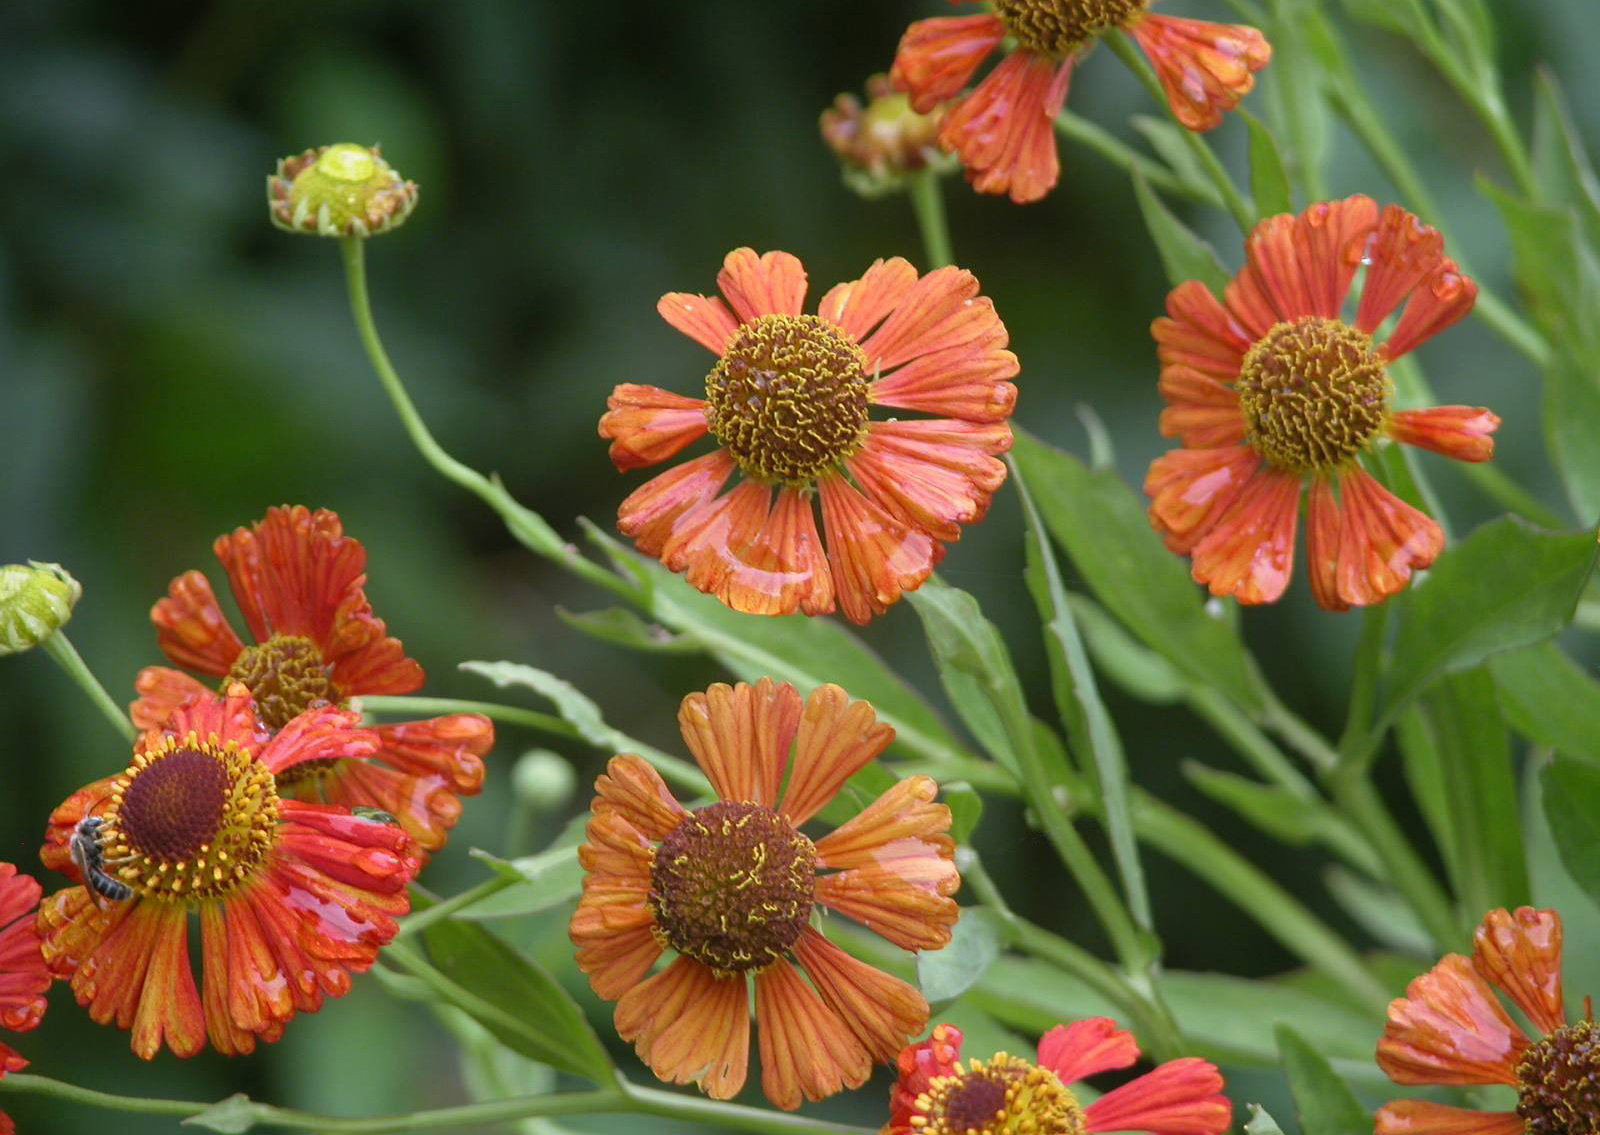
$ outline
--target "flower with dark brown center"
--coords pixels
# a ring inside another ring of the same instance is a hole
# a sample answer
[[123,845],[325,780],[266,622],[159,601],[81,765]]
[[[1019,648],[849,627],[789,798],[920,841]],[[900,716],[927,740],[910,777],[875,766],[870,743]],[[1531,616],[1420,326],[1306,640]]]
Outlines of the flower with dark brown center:
[[916,1103],[917,1114],[911,1123],[927,1135],[1084,1135],[1086,1128],[1084,1112],[1076,1097],[1052,1071],[1001,1052],[989,1060],[971,1060],[966,1070],[934,1079]]
[[342,698],[330,675],[330,668],[313,642],[303,635],[274,635],[265,642],[244,647],[218,688],[224,692],[233,681],[241,682],[251,691],[263,722],[273,729],[280,729],[301,712],[319,703],[339,704]]
[[1151,0],[996,0],[996,9],[1007,29],[1023,49],[1058,58],[1066,58],[1088,41],[1109,30],[1124,26],[1147,7]]
[[1526,1121],[1526,1135],[1600,1135],[1600,1028],[1590,1019],[1561,1029],[1533,1044],[1516,1069],[1519,1097],[1517,1112]]

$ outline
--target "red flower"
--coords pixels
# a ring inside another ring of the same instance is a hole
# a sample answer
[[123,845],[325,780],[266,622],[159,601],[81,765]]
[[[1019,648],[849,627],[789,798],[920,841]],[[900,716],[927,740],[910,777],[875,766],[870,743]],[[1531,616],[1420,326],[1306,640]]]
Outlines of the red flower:
[[[46,998],[52,979],[41,952],[36,916],[41,890],[37,881],[27,875],[19,875],[14,864],[0,861],[0,1025],[12,1032],[29,1032],[40,1024],[47,1007]],[[28,1061],[5,1043],[0,1042],[0,1076],[26,1068]],[[14,1135],[14,1125],[5,1112],[0,1111],[0,1135]]]
[[[262,721],[275,730],[315,704],[347,705],[353,696],[408,693],[423,685],[424,672],[373,613],[364,592],[366,552],[360,541],[344,535],[337,513],[297,506],[271,508],[263,521],[218,538],[214,546],[255,643],[244,646],[227,621],[205,575],[193,570],[175,579],[151,611],[162,650],[177,664],[248,687]],[[493,724],[478,714],[456,714],[419,721],[390,723],[373,727],[382,742],[375,761],[346,761],[296,766],[293,781],[280,778],[279,790],[296,798],[383,809],[395,815],[424,851],[438,851],[461,814],[461,796],[480,793],[484,777],[483,757],[493,745]],[[138,699],[130,709],[141,729],[160,729],[174,709],[209,687],[178,670],[149,666],[137,678]]]
[[[1271,602],[1281,596],[1290,579],[1302,486],[1309,482],[1309,561],[1316,602],[1332,610],[1379,602],[1406,586],[1414,570],[1430,565],[1443,548],[1443,531],[1428,517],[1387,490],[1364,470],[1359,459],[1385,437],[1468,461],[1488,460],[1499,418],[1487,409],[1461,406],[1392,410],[1388,365],[1471,311],[1478,288],[1445,254],[1440,234],[1397,205],[1379,208],[1364,195],[1261,221],[1247,242],[1247,261],[1219,301],[1203,283],[1190,280],[1169,293],[1167,315],[1152,324],[1161,362],[1162,432],[1184,444],[1153,462],[1145,484],[1152,522],[1174,551],[1192,555],[1194,579],[1246,603]],[[1342,315],[1354,276],[1363,264],[1368,268],[1358,307],[1350,320]],[[1397,308],[1402,314],[1381,343],[1375,333]]]
[[[1417,1099],[1396,1100],[1382,1107],[1377,1114],[1376,1135],[1561,1135],[1600,1131],[1600,1029],[1591,1018],[1568,1025],[1562,986],[1562,922],[1556,910],[1491,910],[1475,933],[1473,957],[1451,953],[1408,986],[1405,997],[1391,1002],[1376,1062],[1398,1084],[1507,1084],[1518,1090],[1516,1111],[1483,1111]],[[1544,1036],[1534,1041],[1514,1022],[1495,995],[1496,986]]]
[[[1130,32],[1152,61],[1177,119],[1192,130],[1209,130],[1253,88],[1254,74],[1268,64],[1272,49],[1256,28],[1149,14],[1150,0],[995,0],[996,12],[922,20],[910,26],[902,39],[890,77],[896,86],[910,94],[915,109],[926,114],[943,101],[960,98],[941,126],[940,144],[960,155],[969,179],[981,193],[1008,193],[1018,204],[1041,199],[1056,183],[1060,174],[1053,126],[1066,100],[1072,68],[1097,37],[1116,28]],[[1015,46],[974,90],[960,96],[978,67],[1009,36]]]
[[1069,1085],[1088,1076],[1132,1066],[1140,1054],[1135,1038],[1108,1018],[1096,1017],[1053,1028],[1040,1039],[1036,1064],[1004,1053],[961,1062],[962,1031],[950,1024],[937,1025],[928,1039],[905,1049],[898,1058],[899,1078],[891,1095],[891,1113],[881,1135],[963,1135],[971,1131],[1079,1132],[1138,1131],[1172,1135],[1219,1135],[1231,1125],[1232,1111],[1219,1070],[1199,1057],[1170,1060],[1083,1106]]
[[[726,299],[671,292],[657,306],[664,319],[720,356],[707,378],[705,400],[630,383],[615,388],[598,428],[619,471],[666,461],[710,431],[720,448],[656,476],[622,502],[618,526],[638,547],[737,610],[760,614],[825,613],[839,607],[852,622],[865,623],[925,580],[965,524],[982,518],[1007,469],[995,455],[1010,448],[1017,360],[1006,348],[1007,332],[969,271],[945,267],[921,276],[905,259],[878,260],[863,277],[826,292],[815,316],[801,314],[808,278],[795,256],[740,249],[728,254],[717,281]],[[868,420],[871,403],[936,416]],[[729,493],[720,490],[737,467],[744,479]],[[819,498],[825,546],[812,507]]]
[[[248,1053],[259,1040],[275,1041],[296,1012],[318,1011],[325,997],[347,993],[352,972],[365,972],[398,929],[395,917],[409,910],[408,885],[420,866],[414,842],[399,826],[355,816],[344,807],[281,798],[276,779],[306,761],[364,760],[380,750],[378,734],[359,727],[359,715],[329,705],[308,710],[273,733],[262,724],[244,687],[236,683],[225,697],[202,691],[138,741],[127,770],[79,790],[53,812],[41,856],[46,865],[85,883],[50,896],[39,913],[45,959],[97,1021],[130,1029],[133,1051],[150,1060],[164,1043],[180,1056],[194,1055],[209,1041],[224,1054]],[[100,820],[91,845],[98,852],[100,874],[84,880],[69,847],[86,816]],[[197,991],[188,949],[190,914],[199,915],[204,985]]]

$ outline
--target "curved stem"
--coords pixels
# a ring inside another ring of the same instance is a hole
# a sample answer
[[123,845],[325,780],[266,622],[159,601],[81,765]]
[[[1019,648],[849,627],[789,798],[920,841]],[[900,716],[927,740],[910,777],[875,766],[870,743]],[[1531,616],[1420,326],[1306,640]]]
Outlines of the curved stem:
[[918,223],[930,269],[951,265],[954,258],[948,222],[943,199],[940,174],[929,168],[910,178],[909,195]]
[[1055,121],[1056,130],[1062,137],[1081,143],[1124,170],[1140,173],[1151,186],[1169,194],[1219,206],[1222,200],[1211,186],[1202,186],[1174,175],[1167,166],[1137,151],[1100,126],[1069,111],[1063,111]]
[[62,631],[58,630],[44,639],[40,646],[78,685],[124,739],[130,743],[137,737],[137,730],[125,711],[118,705],[92,672]]
[[812,1119],[804,1116],[725,1103],[698,1096],[685,1095],[639,1086],[623,1080],[621,1087],[630,1111],[642,1112],[665,1118],[704,1123],[727,1129],[751,1132],[755,1135],[874,1135],[869,1129]]

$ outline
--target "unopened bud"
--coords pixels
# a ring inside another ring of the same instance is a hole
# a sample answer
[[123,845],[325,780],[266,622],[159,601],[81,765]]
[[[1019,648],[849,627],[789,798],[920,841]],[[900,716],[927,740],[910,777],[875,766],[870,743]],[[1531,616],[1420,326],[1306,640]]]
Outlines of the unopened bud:
[[68,622],[74,606],[82,594],[82,587],[62,566],[31,561],[26,564],[0,565],[0,655],[22,652],[39,645]]
[[314,148],[279,161],[275,172],[267,177],[269,211],[274,225],[286,231],[331,237],[379,235],[404,223],[417,203],[419,191],[415,182],[404,179],[382,158],[379,147],[344,143]]
[[945,110],[942,105],[925,115],[913,110],[906,95],[893,89],[887,77],[880,74],[870,77],[866,86],[868,100],[865,105],[851,93],[840,94],[833,105],[821,113],[820,126],[823,138],[840,159],[848,186],[864,196],[879,196],[902,187],[906,176],[931,168],[944,172],[955,168],[958,160],[942,151],[937,138]]
[[577,785],[576,775],[570,764],[558,755],[547,750],[535,749],[523,754],[513,766],[512,781],[517,798],[525,805],[541,812],[553,812],[565,807],[573,798]]

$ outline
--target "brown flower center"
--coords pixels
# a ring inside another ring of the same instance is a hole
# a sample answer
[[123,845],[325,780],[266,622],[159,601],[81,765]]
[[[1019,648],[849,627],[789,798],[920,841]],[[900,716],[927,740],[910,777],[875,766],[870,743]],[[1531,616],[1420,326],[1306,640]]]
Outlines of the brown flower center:
[[1053,1072],[1000,1052],[988,1061],[972,1060],[964,1073],[958,1063],[954,1074],[934,1078],[915,1104],[914,1126],[923,1135],[1084,1135],[1086,1124],[1083,1110],[1076,1097]]
[[655,854],[648,903],[656,921],[658,935],[675,950],[729,975],[763,969],[783,956],[805,929],[813,906],[816,854],[813,843],[770,808],[752,803],[721,801],[695,811],[665,839]]
[[1381,357],[1375,352],[1371,337],[1342,321],[1312,316],[1276,325],[1247,352],[1236,387],[1248,427],[1248,442],[1274,467],[1296,473],[1330,470],[1360,453],[1381,429],[1387,414],[1390,386]]
[[763,315],[741,326],[706,379],[709,428],[748,476],[770,484],[805,485],[858,450],[865,439],[868,410],[867,358],[861,347],[840,328],[816,316]]
[[996,0],[996,8],[1010,33],[1024,49],[1059,58],[1067,57],[1088,41],[1111,29],[1124,26],[1147,7],[1151,0]]
[[342,695],[331,679],[330,670],[317,647],[308,637],[293,635],[275,635],[264,643],[245,647],[219,686],[224,693],[232,682],[242,683],[251,691],[259,718],[273,730],[278,730],[314,704],[321,702],[338,703]]
[[1600,1028],[1594,1021],[1585,1020],[1556,1032],[1531,1046],[1517,1068],[1519,1094],[1518,1113],[1525,1121],[1527,1135],[1600,1135]]
[[234,742],[219,746],[214,737],[203,741],[192,733],[183,738],[167,738],[157,747],[135,756],[133,763],[113,784],[100,835],[104,870],[147,898],[195,901],[225,897],[260,864],[272,847],[278,814],[278,797],[270,770]]

